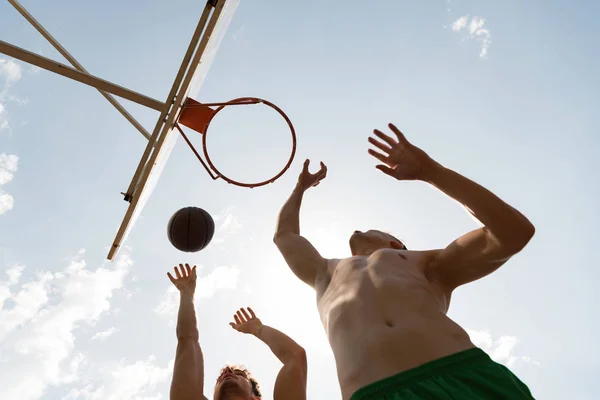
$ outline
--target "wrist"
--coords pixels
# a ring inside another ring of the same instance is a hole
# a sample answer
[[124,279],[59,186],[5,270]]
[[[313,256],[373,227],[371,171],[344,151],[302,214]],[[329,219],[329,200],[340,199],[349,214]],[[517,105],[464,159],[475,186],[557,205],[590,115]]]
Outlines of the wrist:
[[293,194],[300,195],[302,195],[306,190],[300,182],[298,182],[294,188],[293,190]]
[[257,329],[252,334],[258,338],[260,338],[262,334],[264,326],[261,322]]
[[183,299],[187,299],[194,300],[194,289],[183,289],[181,290],[180,291],[180,298]]
[[430,184],[435,182],[440,172],[445,168],[440,164],[434,160],[430,160],[430,161],[424,164],[421,169],[418,179],[424,182],[430,183]]

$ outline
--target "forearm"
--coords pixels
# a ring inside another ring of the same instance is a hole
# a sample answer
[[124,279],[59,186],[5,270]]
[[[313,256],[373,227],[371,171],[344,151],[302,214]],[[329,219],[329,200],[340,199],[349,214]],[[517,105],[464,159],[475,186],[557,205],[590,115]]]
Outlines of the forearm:
[[278,220],[277,228],[275,236],[288,233],[300,234],[299,214],[304,191],[300,186],[296,186],[288,199],[281,209]]
[[192,339],[198,342],[199,336],[195,311],[193,293],[182,291],[180,293],[180,303],[177,321],[176,332],[177,337],[179,340],[186,339]]
[[526,217],[484,187],[449,169],[435,163],[424,173],[423,180],[431,184],[449,196],[462,204],[499,240],[504,243],[513,243],[517,245],[528,241],[534,230],[533,226]]
[[261,329],[254,333],[254,335],[266,344],[267,344],[276,357],[284,364],[285,364],[297,356],[303,354],[304,349],[288,336],[276,329],[266,325],[263,325]]
[[170,398],[173,400],[186,400],[199,399],[203,392],[204,378],[204,364],[203,355],[198,341],[199,337],[193,300],[193,294],[185,291],[180,291],[180,303],[176,331],[178,341],[177,345],[172,379],[170,391]]

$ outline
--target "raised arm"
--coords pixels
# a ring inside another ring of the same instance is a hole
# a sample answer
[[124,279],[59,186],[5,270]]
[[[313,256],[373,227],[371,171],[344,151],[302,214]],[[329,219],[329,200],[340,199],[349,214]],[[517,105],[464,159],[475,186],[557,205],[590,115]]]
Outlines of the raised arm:
[[309,188],[318,185],[322,179],[326,178],[327,168],[321,161],[321,168],[316,174],[310,174],[308,170],[310,160],[306,160],[304,164],[302,172],[299,177],[298,182],[291,195],[283,206],[280,212],[277,228],[274,237],[274,242],[283,256],[286,262],[296,276],[304,282],[314,287],[317,275],[321,271],[327,271],[327,262],[319,253],[309,241],[300,235],[299,213],[304,192]]
[[203,355],[199,343],[199,335],[195,313],[194,302],[194,295],[196,283],[196,265],[192,268],[187,264],[180,264],[179,268],[175,267],[175,278],[168,272],[168,277],[180,292],[180,303],[176,328],[177,344],[173,375],[170,391],[170,400],[204,400],[203,390],[204,380],[204,364]]
[[277,377],[274,388],[274,400],[306,400],[307,372],[307,359],[304,349],[288,336],[274,328],[263,324],[256,316],[252,309],[248,307],[247,311],[242,308],[234,315],[234,322],[229,323],[233,328],[241,332],[253,335],[268,345],[275,356],[281,361],[283,365]]
[[526,217],[485,188],[461,175],[440,165],[429,157],[425,152],[408,142],[404,135],[391,123],[390,128],[396,135],[396,140],[375,129],[375,134],[379,139],[369,138],[369,142],[384,152],[382,153],[372,150],[368,152],[385,164],[376,166],[383,172],[399,180],[421,180],[431,184],[463,205],[484,226],[462,236],[443,249],[433,253],[426,268],[429,279],[442,284],[444,288],[450,291],[461,285],[481,278],[493,272],[514,255],[523,249],[535,233],[534,227]]

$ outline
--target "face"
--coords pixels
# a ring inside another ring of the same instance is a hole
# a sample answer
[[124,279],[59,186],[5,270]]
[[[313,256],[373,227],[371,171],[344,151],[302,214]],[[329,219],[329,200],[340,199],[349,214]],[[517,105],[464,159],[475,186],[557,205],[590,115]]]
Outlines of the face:
[[380,249],[388,248],[395,249],[405,249],[404,244],[387,233],[376,230],[370,230],[363,232],[356,230],[352,235],[349,242],[352,254],[353,255],[367,256]]
[[245,372],[231,367],[225,367],[217,380],[214,390],[214,400],[251,400],[255,397],[252,396],[252,385],[247,377]]

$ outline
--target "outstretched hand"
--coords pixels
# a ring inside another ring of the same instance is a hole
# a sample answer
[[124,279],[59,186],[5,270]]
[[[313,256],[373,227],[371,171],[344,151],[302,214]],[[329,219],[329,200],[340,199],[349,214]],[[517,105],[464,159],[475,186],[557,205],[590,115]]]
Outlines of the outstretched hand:
[[306,159],[303,166],[303,169],[298,179],[298,184],[303,190],[307,190],[308,188],[316,186],[326,177],[327,173],[327,168],[323,162],[320,162],[320,170],[313,174],[309,173],[309,168],[310,160]]
[[249,306],[246,311],[243,307],[234,314],[234,322],[230,322],[230,326],[236,330],[243,333],[250,334],[258,335],[260,330],[263,326],[261,319],[257,318],[253,310]]
[[389,175],[399,180],[412,180],[421,179],[426,168],[429,168],[434,162],[423,150],[411,144],[397,127],[390,123],[388,126],[393,131],[397,138],[397,140],[376,129],[374,133],[377,138],[369,137],[368,141],[382,152],[371,149],[368,150],[369,154],[376,158],[383,163],[376,166],[376,168]]
[[171,273],[167,273],[170,280],[177,289],[181,292],[189,292],[193,293],[195,291],[196,283],[196,266],[191,267],[186,262],[185,267],[183,264],[179,264],[179,270],[178,267],[174,267],[176,278],[171,275]]

